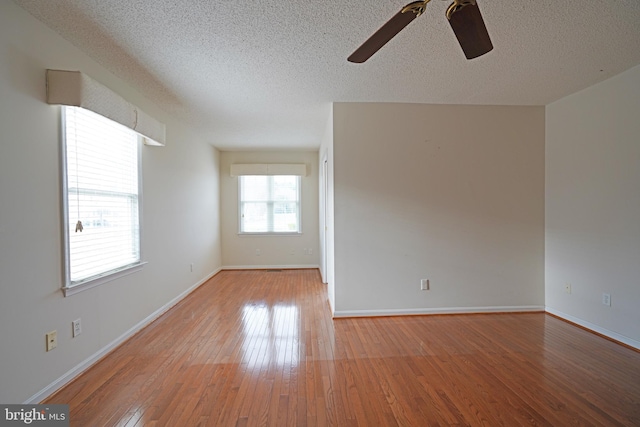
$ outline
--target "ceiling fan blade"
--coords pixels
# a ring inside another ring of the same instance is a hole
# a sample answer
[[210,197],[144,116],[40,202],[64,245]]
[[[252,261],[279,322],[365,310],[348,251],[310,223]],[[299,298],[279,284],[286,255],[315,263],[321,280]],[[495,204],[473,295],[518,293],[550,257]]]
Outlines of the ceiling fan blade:
[[447,17],[452,28],[467,59],[472,59],[485,54],[492,50],[493,46],[476,1],[466,3],[461,5],[456,1],[447,12]]
[[378,30],[347,58],[349,62],[362,63],[366,61],[411,22],[424,11],[424,7],[428,1],[417,1],[406,6],[399,12],[395,15]]

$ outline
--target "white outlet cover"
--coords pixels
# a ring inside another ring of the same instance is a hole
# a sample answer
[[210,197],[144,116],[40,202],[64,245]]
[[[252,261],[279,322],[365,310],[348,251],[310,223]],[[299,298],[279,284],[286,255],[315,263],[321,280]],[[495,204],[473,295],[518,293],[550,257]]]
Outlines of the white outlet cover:
[[76,320],[72,322],[72,336],[75,337],[76,337],[82,333],[81,324],[81,319],[76,319]]
[[46,334],[46,350],[47,352],[52,350],[56,348],[57,346],[57,331],[54,330]]

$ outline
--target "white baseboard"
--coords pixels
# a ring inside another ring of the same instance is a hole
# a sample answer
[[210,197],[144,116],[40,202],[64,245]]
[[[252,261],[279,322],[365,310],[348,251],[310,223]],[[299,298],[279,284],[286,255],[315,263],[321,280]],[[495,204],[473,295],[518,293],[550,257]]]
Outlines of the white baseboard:
[[319,265],[232,265],[230,266],[223,266],[220,270],[251,270],[280,269],[319,269]]
[[546,307],[546,312],[561,318],[604,336],[634,348],[640,350],[640,341],[635,340],[604,328],[584,320],[565,313],[550,307]]
[[26,400],[23,404],[35,404],[39,403],[70,382],[124,342],[143,328],[151,323],[220,271],[223,269],[219,268],[203,279],[193,285],[168,302],[104,347],[86,359],[53,382]]
[[448,314],[462,314],[485,313],[531,312],[544,311],[545,306],[489,306],[487,307],[456,307],[434,308],[400,309],[364,310],[338,310],[334,312],[333,318],[360,317],[398,316],[411,315]]

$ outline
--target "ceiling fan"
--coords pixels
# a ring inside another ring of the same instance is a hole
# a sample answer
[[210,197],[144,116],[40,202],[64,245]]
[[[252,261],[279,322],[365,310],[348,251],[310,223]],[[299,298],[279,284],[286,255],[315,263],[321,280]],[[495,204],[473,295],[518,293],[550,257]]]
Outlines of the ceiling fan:
[[[467,59],[472,59],[485,54],[494,49],[479,9],[476,0],[455,0],[446,10],[446,16]],[[411,2],[404,7],[348,57],[348,61],[356,63],[365,62],[412,21],[423,13],[429,0]]]

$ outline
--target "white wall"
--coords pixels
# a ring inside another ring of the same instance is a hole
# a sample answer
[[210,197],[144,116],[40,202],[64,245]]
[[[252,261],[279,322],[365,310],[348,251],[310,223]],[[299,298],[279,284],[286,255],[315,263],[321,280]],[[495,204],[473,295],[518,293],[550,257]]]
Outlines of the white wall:
[[[546,111],[546,303],[549,311],[639,348],[640,342],[640,65],[617,76],[548,105]],[[602,293],[611,294],[611,306],[602,305]],[[571,294],[565,292],[566,283],[571,284]]]
[[[17,403],[40,400],[71,373],[138,326],[159,309],[221,267],[219,211],[219,153],[125,84],[11,2],[2,1],[0,8],[0,403]],[[60,107],[45,104],[45,68],[81,70],[118,93],[167,125],[167,147],[143,147],[143,257],[148,263],[142,271],[66,298],[62,294],[62,262],[60,165]],[[58,348],[45,353],[45,332],[58,330]],[[82,318],[83,335],[71,339],[71,321]],[[190,272],[190,263],[194,263],[194,273]]]
[[[453,106],[447,105],[335,103],[334,108],[334,132],[333,137],[335,220],[335,316],[353,315],[520,310],[544,309],[544,107]],[[420,291],[421,278],[430,279],[431,291]]]
[[[223,254],[222,261],[225,268],[267,268],[271,267],[288,268],[319,268],[318,183],[318,152],[278,151],[243,151],[241,152],[220,152],[221,209],[222,241]],[[238,235],[238,177],[230,177],[230,166],[235,163],[304,163],[307,167],[307,175],[301,179],[302,223],[302,234],[287,236],[249,235]],[[259,248],[260,254],[255,253]]]

